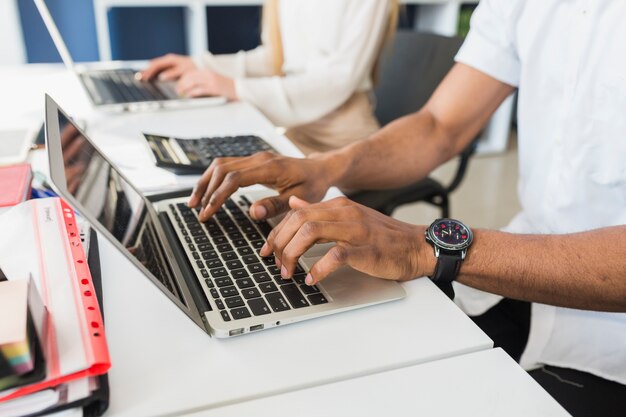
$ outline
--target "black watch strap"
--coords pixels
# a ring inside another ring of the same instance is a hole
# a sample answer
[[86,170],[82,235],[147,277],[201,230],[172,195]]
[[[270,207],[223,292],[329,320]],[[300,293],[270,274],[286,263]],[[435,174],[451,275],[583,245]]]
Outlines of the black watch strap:
[[452,281],[456,280],[462,261],[461,255],[458,252],[453,254],[444,252],[442,249],[439,254],[435,271],[432,277],[432,281],[447,295],[452,299],[454,298],[454,291],[452,285]]

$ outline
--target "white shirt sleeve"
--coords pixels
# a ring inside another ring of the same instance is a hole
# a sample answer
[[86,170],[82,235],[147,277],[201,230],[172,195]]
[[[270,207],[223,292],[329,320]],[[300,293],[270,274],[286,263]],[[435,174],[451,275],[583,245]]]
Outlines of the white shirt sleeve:
[[481,0],[472,16],[470,30],[466,40],[455,58],[457,62],[463,63],[476,69],[498,80],[513,86],[518,86],[520,78],[520,61],[517,51],[515,35],[517,17],[522,5],[519,0]]
[[234,54],[226,54],[214,55],[208,52],[203,55],[201,61],[198,63],[200,68],[209,68],[225,76],[233,78],[255,77],[270,76],[273,70],[269,48],[264,45],[261,45],[254,49],[249,51],[240,51]]
[[[316,120],[329,113],[346,101],[369,74],[377,55],[388,18],[388,2],[377,0],[343,0],[341,12],[345,14],[344,24],[337,32],[337,37],[334,49],[309,61],[303,71],[280,77],[242,78],[236,79],[236,88],[239,98],[256,106],[277,125],[288,127],[304,124]],[[283,37],[290,35],[283,32]],[[303,43],[302,48],[308,47]]]

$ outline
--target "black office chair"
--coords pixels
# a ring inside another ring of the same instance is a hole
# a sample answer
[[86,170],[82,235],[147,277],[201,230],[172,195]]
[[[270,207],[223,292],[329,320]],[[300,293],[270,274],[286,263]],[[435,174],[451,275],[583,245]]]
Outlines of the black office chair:
[[[425,104],[439,84],[454,64],[454,58],[464,39],[406,30],[399,30],[396,35],[394,44],[383,55],[379,82],[375,90],[377,102],[376,115],[380,123],[384,125],[400,117],[417,111]],[[365,190],[349,195],[352,200],[376,210],[390,216],[396,208],[402,205],[422,201],[427,202],[440,208],[442,217],[449,217],[449,195],[462,181],[470,158],[476,149],[477,139],[459,155],[459,164],[455,175],[450,184],[445,185],[429,177],[409,186],[390,190]],[[415,155],[415,160],[419,160],[420,155]]]

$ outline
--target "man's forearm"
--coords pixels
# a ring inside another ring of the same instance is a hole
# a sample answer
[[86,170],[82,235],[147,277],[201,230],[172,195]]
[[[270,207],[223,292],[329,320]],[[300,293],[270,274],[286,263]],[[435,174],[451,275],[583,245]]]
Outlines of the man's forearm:
[[461,268],[458,281],[472,287],[512,298],[572,308],[606,311],[626,311],[626,225],[573,234],[559,235],[518,235],[495,231],[477,230],[474,235],[475,239]]
[[345,189],[384,189],[401,187],[413,183],[426,176],[439,165],[454,156],[453,140],[438,128],[436,119],[426,109],[394,121],[368,139],[331,153],[326,156],[332,165],[331,169],[334,174],[332,184]]
[[513,87],[496,80],[479,71],[462,64],[456,64],[437,89],[426,105],[418,112],[401,118],[389,124],[368,139],[331,153],[315,156],[326,159],[328,168],[329,182],[344,189],[380,189],[401,187],[415,182],[427,176],[433,169],[462,151],[475,137],[504,99],[513,91]]

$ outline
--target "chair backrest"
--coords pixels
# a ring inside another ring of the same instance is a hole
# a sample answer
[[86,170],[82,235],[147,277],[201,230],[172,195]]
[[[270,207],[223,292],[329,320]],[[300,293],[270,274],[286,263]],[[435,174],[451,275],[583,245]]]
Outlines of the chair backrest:
[[409,30],[398,30],[393,43],[382,54],[380,78],[375,90],[375,94],[377,101],[375,114],[381,124],[384,125],[397,118],[419,110],[427,101],[453,65],[455,56],[463,42],[463,38],[443,36],[429,33],[422,33]]

